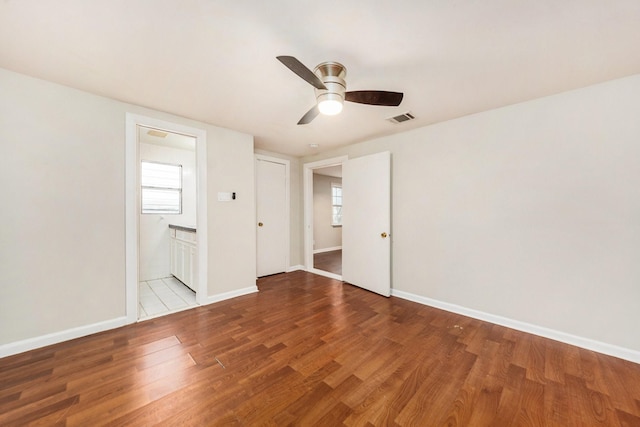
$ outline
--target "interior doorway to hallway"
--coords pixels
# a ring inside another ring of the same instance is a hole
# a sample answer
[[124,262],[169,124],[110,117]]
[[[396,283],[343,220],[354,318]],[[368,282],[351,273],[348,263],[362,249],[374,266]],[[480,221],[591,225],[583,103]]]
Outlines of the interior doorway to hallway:
[[313,169],[313,268],[319,270],[342,276],[342,165],[335,165],[321,168]]
[[342,163],[348,158],[344,156],[305,164],[303,171],[304,188],[305,254],[305,267],[307,271],[337,279],[342,281],[342,232],[341,213],[342,191]]
[[[369,290],[384,296],[389,296],[391,291],[391,152],[385,151],[349,159],[345,157],[304,164],[305,252],[305,266],[308,271],[334,278]],[[317,269],[313,263],[314,247],[317,242],[314,232],[313,189],[313,170],[334,165],[341,165],[343,178],[344,204],[341,208],[342,224],[342,271],[340,275]]]

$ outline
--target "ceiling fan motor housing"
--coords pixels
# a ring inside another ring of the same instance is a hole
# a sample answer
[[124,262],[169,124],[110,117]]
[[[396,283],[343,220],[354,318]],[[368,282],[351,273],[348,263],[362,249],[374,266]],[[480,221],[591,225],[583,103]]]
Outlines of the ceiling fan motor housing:
[[344,101],[346,88],[345,76],[346,78],[346,67],[339,63],[335,62],[324,62],[315,67],[314,72],[326,86],[327,90],[319,89],[315,89],[316,98],[319,106],[322,101],[338,101],[341,105]]

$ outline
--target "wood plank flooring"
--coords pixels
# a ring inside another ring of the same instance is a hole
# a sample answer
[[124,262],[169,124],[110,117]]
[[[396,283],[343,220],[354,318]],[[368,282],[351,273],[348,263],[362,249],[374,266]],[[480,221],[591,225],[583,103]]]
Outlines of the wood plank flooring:
[[146,426],[261,425],[288,426],[640,426],[640,365],[392,297],[386,298],[334,280],[301,271],[259,279],[260,292],[9,357],[0,360],[0,426]]
[[334,250],[336,251],[331,251],[314,254],[314,268],[336,274],[342,276],[342,250]]

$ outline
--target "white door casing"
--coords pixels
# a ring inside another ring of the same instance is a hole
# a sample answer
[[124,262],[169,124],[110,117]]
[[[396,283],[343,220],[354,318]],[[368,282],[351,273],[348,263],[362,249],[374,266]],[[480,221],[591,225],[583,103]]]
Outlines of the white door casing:
[[125,245],[126,323],[135,323],[138,319],[138,288],[139,218],[140,212],[138,170],[139,158],[138,149],[137,126],[143,126],[191,136],[196,138],[196,145],[197,231],[197,289],[196,296],[198,304],[205,304],[207,297],[208,258],[207,187],[207,135],[205,130],[126,112],[125,185]]
[[289,162],[285,160],[256,155],[256,221],[257,261],[256,268],[258,277],[279,273],[287,271],[289,262]]
[[391,272],[390,256],[391,252],[391,181],[390,177],[391,167],[391,152],[383,152],[348,160],[343,164],[343,281],[385,296],[390,296]]

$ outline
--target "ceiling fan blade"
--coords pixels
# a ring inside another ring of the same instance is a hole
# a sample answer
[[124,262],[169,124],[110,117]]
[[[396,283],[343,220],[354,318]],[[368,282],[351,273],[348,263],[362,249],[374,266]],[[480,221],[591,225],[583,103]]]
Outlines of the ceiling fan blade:
[[294,57],[290,56],[278,56],[277,59],[288,68],[300,77],[306,81],[310,84],[318,89],[327,90],[326,86],[324,84],[316,74],[315,74],[308,68],[298,60]]
[[316,105],[310,109],[299,121],[297,124],[300,125],[308,124],[309,123],[319,114],[319,110],[317,105]]
[[403,98],[403,93],[383,91],[368,91],[351,91],[345,93],[345,100],[347,101],[364,104],[383,106],[398,106],[401,102]]

